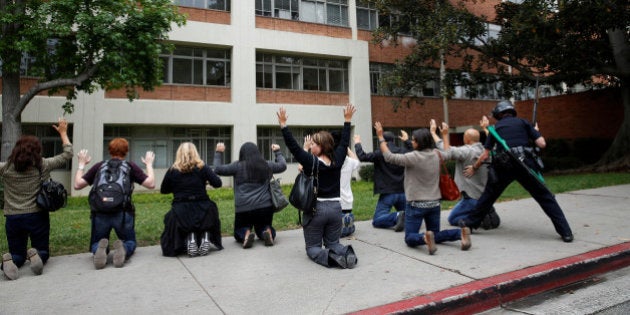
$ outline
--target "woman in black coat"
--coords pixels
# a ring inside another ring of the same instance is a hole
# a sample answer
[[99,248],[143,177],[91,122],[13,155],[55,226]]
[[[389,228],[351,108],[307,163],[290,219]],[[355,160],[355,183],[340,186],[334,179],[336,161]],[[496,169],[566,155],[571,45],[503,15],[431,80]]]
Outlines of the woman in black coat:
[[187,252],[190,257],[207,255],[213,246],[218,250],[222,249],[220,221],[216,204],[209,197],[206,190],[207,183],[216,188],[221,187],[222,182],[219,176],[207,165],[202,161],[194,144],[190,142],[184,142],[178,148],[175,162],[166,174],[162,182],[160,190],[162,194],[173,193],[172,209],[164,216],[165,229],[161,236],[161,245],[164,256],[174,256]]

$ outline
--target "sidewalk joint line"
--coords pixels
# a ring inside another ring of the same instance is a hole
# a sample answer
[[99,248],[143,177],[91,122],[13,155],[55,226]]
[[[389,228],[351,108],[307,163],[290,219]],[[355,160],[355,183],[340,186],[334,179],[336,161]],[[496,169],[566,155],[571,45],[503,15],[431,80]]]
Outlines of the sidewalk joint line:
[[373,244],[358,238],[354,239],[365,244],[385,250],[408,258],[416,261],[421,262],[434,267],[453,273],[472,280],[479,280],[479,279],[469,276],[461,272],[460,270],[456,269],[447,268],[434,263],[429,262],[416,257],[411,256],[407,254],[396,251],[389,248],[384,247],[380,245]]
[[223,309],[212,296],[205,288],[197,278],[186,265],[182,260],[181,257],[177,257],[177,258],[180,263],[189,274],[195,282],[202,290],[211,300],[221,312],[223,314],[228,314]]

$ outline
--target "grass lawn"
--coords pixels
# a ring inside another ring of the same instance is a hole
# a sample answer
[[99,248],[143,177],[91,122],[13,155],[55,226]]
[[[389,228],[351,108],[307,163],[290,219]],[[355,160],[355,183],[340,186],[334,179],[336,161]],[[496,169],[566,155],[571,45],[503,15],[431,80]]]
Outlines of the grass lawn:
[[[70,197],[67,207],[51,214],[51,227],[50,244],[52,256],[87,252],[90,235],[90,229],[89,208],[86,197]],[[136,206],[136,227],[138,246],[144,246],[157,245],[163,228],[163,216],[170,209],[171,195],[162,195],[158,193],[144,193],[134,195],[134,202]],[[599,173],[597,174],[575,174],[569,175],[547,176],[546,181],[548,186],[555,193],[630,183],[630,173]],[[370,220],[378,197],[372,194],[373,183],[369,182],[353,182],[352,187],[354,195],[354,212],[356,220]],[[210,196],[218,205],[222,227],[222,232],[224,236],[232,235],[234,215],[233,192],[232,188],[222,188],[209,191]],[[299,229],[297,210],[290,205],[274,216],[274,227],[278,230]],[[531,197],[518,183],[513,183],[503,194],[498,202]],[[0,254],[8,251],[5,229],[4,215],[0,219]],[[456,202],[446,201],[442,203],[442,210],[449,210]],[[286,196],[290,192],[290,186],[282,186]]]

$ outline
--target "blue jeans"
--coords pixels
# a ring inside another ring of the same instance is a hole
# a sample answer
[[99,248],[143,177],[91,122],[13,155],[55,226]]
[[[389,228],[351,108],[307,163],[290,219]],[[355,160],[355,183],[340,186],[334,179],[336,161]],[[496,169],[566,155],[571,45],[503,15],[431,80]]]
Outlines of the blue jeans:
[[477,199],[467,197],[463,197],[454,207],[451,211],[448,217],[448,221],[450,225],[454,226],[458,226],[458,222],[462,219],[464,219],[471,214],[477,204]]
[[91,247],[90,249],[92,253],[95,253],[98,247],[99,240],[104,238],[109,239],[111,231],[113,228],[119,240],[123,242],[126,252],[126,258],[130,257],[134,252],[136,248],[136,238],[134,224],[134,216],[127,212],[123,211],[111,214],[102,214],[96,213],[92,215]]
[[48,211],[39,211],[41,212],[13,215],[6,216],[5,228],[9,250],[12,256],[13,261],[17,267],[21,267],[25,262],[27,258],[27,249],[29,236],[31,240],[31,247],[36,248],[41,259],[45,264],[49,257],[50,220]]
[[389,212],[393,206],[397,211],[405,210],[406,204],[406,199],[404,193],[393,193],[391,194],[380,194],[379,199],[377,203],[372,223],[373,227],[380,228],[388,228],[392,227],[396,224],[397,212]]
[[414,207],[408,202],[405,214],[405,242],[408,246],[413,247],[420,245],[425,245],[424,238],[424,233],[419,233],[423,219],[426,225],[426,230],[433,231],[436,244],[446,241],[456,241],[461,239],[461,230],[459,229],[440,230],[440,206],[429,208],[422,208]]

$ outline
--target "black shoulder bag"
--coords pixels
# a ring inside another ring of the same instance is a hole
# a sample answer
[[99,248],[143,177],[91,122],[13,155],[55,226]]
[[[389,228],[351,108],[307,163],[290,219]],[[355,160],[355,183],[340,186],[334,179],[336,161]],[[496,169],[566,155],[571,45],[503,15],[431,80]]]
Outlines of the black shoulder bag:
[[300,217],[300,225],[301,223],[301,211],[308,215],[314,214],[316,210],[315,208],[317,199],[318,169],[318,164],[317,157],[313,156],[313,167],[311,170],[311,175],[306,175],[304,171],[300,172],[296,178],[289,196],[289,201],[294,207],[298,209],[298,213]]
[[39,193],[37,194],[36,203],[41,209],[46,211],[53,212],[61,208],[66,206],[67,200],[67,192],[64,186],[60,183],[55,181],[51,178],[47,180],[43,180],[42,174],[41,167],[39,170],[41,183]]

